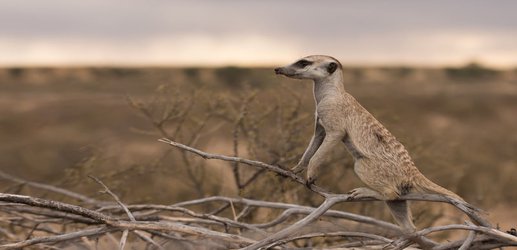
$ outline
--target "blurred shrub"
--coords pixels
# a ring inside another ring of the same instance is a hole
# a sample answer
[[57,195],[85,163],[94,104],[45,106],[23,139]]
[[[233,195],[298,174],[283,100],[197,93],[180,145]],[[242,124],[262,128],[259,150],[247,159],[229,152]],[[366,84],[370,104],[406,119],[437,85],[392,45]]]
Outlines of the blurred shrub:
[[121,77],[133,76],[137,75],[141,73],[141,70],[136,68],[131,68],[111,67],[104,67],[102,68],[91,68],[92,72],[96,75],[102,76]]
[[23,76],[25,72],[25,68],[13,67],[14,68],[9,68],[8,71],[10,76],[16,78],[21,77]]
[[199,68],[191,67],[190,68],[186,68],[184,69],[184,73],[188,78],[192,80],[196,80],[198,79],[200,74],[200,70]]
[[396,77],[404,78],[407,77],[413,73],[414,69],[409,67],[401,66],[397,67],[392,68],[393,73],[395,76]]
[[450,78],[454,80],[466,80],[470,81],[475,80],[486,80],[494,78],[499,76],[499,71],[492,69],[487,68],[475,62],[473,62],[461,67],[451,67],[445,68],[446,75]]
[[201,69],[196,67],[191,67],[183,69],[183,73],[185,76],[188,83],[189,84],[196,86],[200,86],[203,85],[202,78]]
[[350,75],[352,79],[351,80],[355,82],[360,82],[362,81],[364,77],[364,73],[362,69],[354,68],[344,68],[344,74],[346,75]]
[[215,72],[216,77],[225,85],[229,87],[235,87],[239,88],[242,87],[247,75],[250,74],[251,70],[247,68],[243,68],[232,66],[227,66],[229,67],[224,67],[216,69]]

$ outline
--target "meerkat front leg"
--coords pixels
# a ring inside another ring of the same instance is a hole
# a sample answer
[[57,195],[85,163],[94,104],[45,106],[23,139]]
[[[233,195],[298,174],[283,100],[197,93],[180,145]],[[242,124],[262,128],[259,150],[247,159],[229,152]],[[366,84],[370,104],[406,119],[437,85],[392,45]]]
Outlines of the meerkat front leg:
[[291,169],[294,173],[298,173],[304,170],[308,165],[310,160],[318,149],[322,143],[325,137],[325,131],[323,127],[318,121],[318,117],[316,115],[314,133],[309,144],[304,153],[298,164],[293,168]]
[[348,194],[350,195],[349,200],[353,200],[367,198],[373,198],[381,200],[385,200],[385,198],[383,195],[376,191],[366,187],[360,187],[352,190],[347,193]]
[[313,184],[318,174],[318,170],[324,161],[326,156],[328,156],[332,149],[341,141],[344,136],[344,133],[339,133],[336,132],[332,133],[326,133],[323,141],[320,146],[309,161],[307,172],[307,185]]

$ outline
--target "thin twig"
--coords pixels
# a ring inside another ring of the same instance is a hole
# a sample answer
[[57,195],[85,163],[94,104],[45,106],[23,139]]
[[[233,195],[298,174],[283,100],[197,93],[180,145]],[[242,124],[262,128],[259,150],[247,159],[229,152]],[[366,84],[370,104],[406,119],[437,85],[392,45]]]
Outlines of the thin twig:
[[102,226],[103,227],[98,227],[65,234],[57,235],[55,236],[39,237],[26,240],[15,243],[0,245],[0,248],[5,249],[16,249],[42,243],[53,243],[71,240],[83,237],[93,236],[103,234],[109,232],[117,231],[119,229],[113,228],[109,228]]
[[145,241],[153,245],[159,249],[161,250],[165,250],[164,249],[161,245],[156,242],[150,237],[143,232],[139,231],[135,231],[134,233],[139,237]]
[[107,193],[112,196],[117,203],[118,204],[122,207],[128,216],[131,221],[136,221],[135,217],[133,215],[129,210],[126,205],[123,204],[117,195],[112,192],[102,181],[95,177],[91,175],[87,176],[92,179],[98,183],[99,184],[103,186],[105,190],[101,192],[106,193]]
[[377,241],[387,243],[391,242],[391,240],[387,238],[373,234],[358,232],[333,232],[329,233],[314,233],[306,234],[298,236],[290,237],[283,240],[278,241],[268,246],[270,248],[276,246],[285,244],[289,242],[302,239],[306,239],[318,237],[357,237],[373,239]]
[[[121,201],[116,194],[113,193],[102,181],[95,177],[91,175],[87,176],[92,179],[102,186],[104,187],[104,191],[101,192],[106,193],[107,193],[113,197],[117,203],[121,206],[128,216],[131,221],[136,221],[135,217],[133,215],[129,210]],[[128,229],[124,230],[120,240],[119,246],[119,250],[123,250],[124,249],[129,231],[127,230]]]

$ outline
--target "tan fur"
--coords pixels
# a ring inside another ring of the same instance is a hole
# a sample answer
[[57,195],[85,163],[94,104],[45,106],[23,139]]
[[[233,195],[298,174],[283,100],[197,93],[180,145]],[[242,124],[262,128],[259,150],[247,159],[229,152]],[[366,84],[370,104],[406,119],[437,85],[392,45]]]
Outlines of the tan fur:
[[[373,197],[386,200],[395,219],[407,233],[415,230],[406,201],[390,201],[408,193],[430,193],[439,194],[464,202],[459,196],[427,179],[416,167],[404,146],[378,121],[349,94],[345,90],[343,84],[343,74],[341,65],[336,59],[326,56],[309,56],[301,59],[311,63],[310,65],[302,67],[303,63],[299,62],[283,67],[275,69],[276,73],[299,79],[310,79],[314,81],[314,97],[316,102],[315,131],[310,143],[300,161],[293,171],[299,172],[307,168],[307,180],[310,184],[317,178],[318,170],[333,147],[343,142],[355,161],[354,168],[356,175],[370,188],[356,188],[349,193],[354,197]],[[337,70],[331,72],[327,72],[331,63],[338,64]]]

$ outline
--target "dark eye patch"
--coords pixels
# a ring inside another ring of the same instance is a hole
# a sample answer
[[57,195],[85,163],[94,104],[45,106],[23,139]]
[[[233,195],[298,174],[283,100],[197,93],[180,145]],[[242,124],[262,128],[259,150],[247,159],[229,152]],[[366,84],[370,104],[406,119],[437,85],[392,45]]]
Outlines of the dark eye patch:
[[308,61],[304,59],[300,60],[295,63],[295,66],[302,68],[303,68],[309,65],[313,64],[313,62]]

